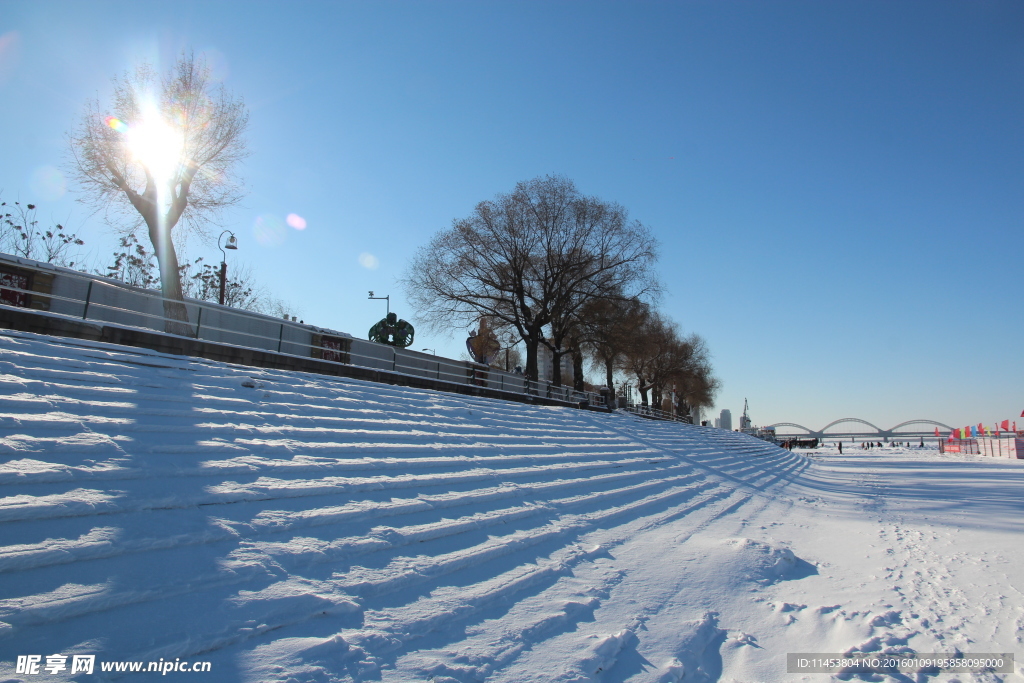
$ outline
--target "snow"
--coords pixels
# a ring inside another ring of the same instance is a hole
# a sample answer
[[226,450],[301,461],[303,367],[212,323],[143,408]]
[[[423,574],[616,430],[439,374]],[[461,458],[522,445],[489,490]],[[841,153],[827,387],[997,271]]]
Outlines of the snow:
[[[1024,636],[1024,551],[1021,541],[1024,462],[906,448],[788,451],[737,433],[563,408],[541,407],[298,373],[256,369],[97,343],[6,332],[0,336],[0,680],[122,680],[139,674],[15,674],[17,655],[96,654],[99,661],[211,661],[212,673],[168,674],[167,679],[299,683],[318,681],[727,681],[830,680],[830,674],[786,674],[787,652],[1014,652]],[[919,674],[894,680],[1022,680],[1020,663],[1012,674]]]

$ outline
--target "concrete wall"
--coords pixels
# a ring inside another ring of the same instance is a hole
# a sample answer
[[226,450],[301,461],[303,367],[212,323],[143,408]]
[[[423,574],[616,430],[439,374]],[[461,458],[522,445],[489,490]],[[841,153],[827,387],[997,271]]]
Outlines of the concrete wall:
[[[107,340],[120,339],[147,340],[136,344],[170,352],[206,357],[202,344],[208,342],[219,360],[246,357],[246,350],[256,350],[316,360],[328,365],[348,365],[448,384],[463,385],[470,389],[528,394],[525,377],[464,361],[459,361],[353,338],[348,335],[210,303],[191,300],[169,306],[184,306],[188,324],[165,320],[165,302],[156,291],[133,287],[112,279],[0,254],[0,270],[32,275],[30,308],[82,322],[79,326],[55,322],[31,323],[43,333]],[[543,382],[535,395],[568,403],[577,400],[570,387],[552,387]],[[162,335],[169,334],[194,343],[157,341],[157,337],[128,333],[132,328]],[[571,372],[563,376],[566,382],[571,379]]]
[[456,393],[476,395],[537,404],[582,407],[575,403],[550,399],[542,396],[504,392],[469,384],[460,384],[344,364],[250,348],[243,348],[158,332],[99,323],[46,312],[0,305],[0,328],[39,334],[77,338],[128,346],[142,347],[169,354],[203,358],[248,366],[307,372]]

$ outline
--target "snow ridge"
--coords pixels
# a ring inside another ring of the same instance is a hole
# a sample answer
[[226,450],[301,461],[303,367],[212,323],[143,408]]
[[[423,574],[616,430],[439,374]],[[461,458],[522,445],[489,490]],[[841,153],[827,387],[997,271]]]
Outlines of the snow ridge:
[[[801,475],[808,459],[739,434],[561,408],[541,407],[311,375],[241,367],[95,343],[8,332],[0,339],[0,482],[0,636],[8,653],[86,652],[109,660],[210,659],[220,681],[476,680],[513,673],[523,653],[586,622],[623,577],[604,560],[636,535],[682,521],[693,530],[745,506],[764,505],[774,488]],[[642,620],[594,638],[565,675],[599,677],[630,651]],[[690,665],[683,654],[658,669],[664,680],[679,680]]]

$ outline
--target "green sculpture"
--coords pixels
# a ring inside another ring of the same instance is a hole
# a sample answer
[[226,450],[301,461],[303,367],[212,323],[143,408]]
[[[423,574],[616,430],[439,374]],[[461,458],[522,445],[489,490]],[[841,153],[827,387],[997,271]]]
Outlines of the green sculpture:
[[414,335],[414,328],[412,324],[402,319],[397,319],[396,314],[389,312],[386,318],[381,320],[370,328],[368,337],[370,341],[404,348],[409,346],[413,343]]

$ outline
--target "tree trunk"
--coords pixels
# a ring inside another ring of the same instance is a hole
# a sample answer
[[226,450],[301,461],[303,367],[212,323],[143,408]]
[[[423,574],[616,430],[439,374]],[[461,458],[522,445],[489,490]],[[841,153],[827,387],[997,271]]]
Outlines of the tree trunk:
[[534,381],[538,381],[538,349],[539,341],[535,335],[524,336],[524,343],[526,347],[526,361],[525,374],[528,380]]
[[606,386],[610,389],[614,390],[613,377],[613,359],[609,357],[605,359],[606,379]]
[[161,230],[159,225],[147,218],[150,238],[157,258],[161,277],[161,293],[163,297],[164,320],[164,330],[169,333],[184,336],[194,337],[195,333],[189,324],[187,309],[183,302],[179,265],[169,230]]
[[583,355],[577,344],[573,351],[573,363],[574,389],[581,392],[585,391],[585,384],[583,368]]
[[562,386],[561,368],[561,359],[564,354],[558,352],[552,351],[552,382],[553,386],[560,387]]
[[637,378],[638,382],[637,385],[637,389],[640,394],[641,398],[641,403],[644,407],[649,405],[648,398],[648,392],[651,387],[645,384],[642,376],[638,375]]

